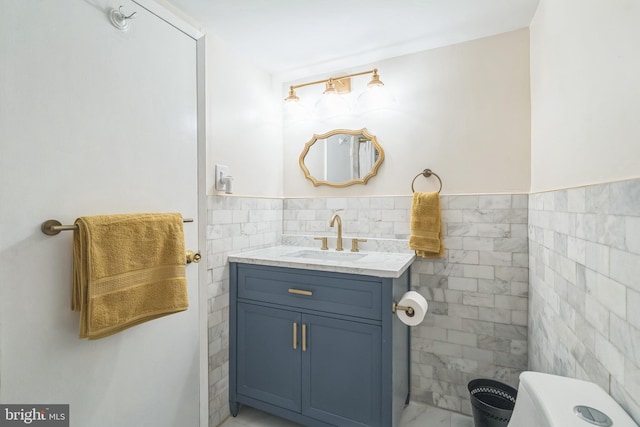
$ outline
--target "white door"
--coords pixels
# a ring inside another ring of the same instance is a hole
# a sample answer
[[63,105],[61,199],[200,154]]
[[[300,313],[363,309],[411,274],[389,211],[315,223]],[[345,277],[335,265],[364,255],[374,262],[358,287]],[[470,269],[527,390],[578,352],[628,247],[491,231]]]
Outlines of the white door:
[[[189,310],[148,322],[101,340],[91,341],[78,339],[79,314],[70,310],[72,255],[72,231],[49,237],[40,232],[40,223],[51,218],[70,225],[78,216],[143,212],[177,212],[196,221],[184,225],[187,249],[198,250],[198,202],[196,41],[132,1],[83,0],[4,0],[0,1],[0,37],[0,403],[69,404],[71,425],[81,427],[197,426],[199,422],[199,340],[198,265],[187,266]],[[125,33],[110,24],[106,11],[121,4],[125,13],[138,12]]]

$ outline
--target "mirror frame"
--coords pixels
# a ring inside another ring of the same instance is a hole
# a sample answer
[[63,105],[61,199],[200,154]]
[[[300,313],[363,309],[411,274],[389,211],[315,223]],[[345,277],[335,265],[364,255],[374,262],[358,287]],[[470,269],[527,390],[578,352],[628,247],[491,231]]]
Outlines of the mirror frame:
[[[335,129],[323,134],[314,134],[312,138],[307,142],[299,158],[299,164],[306,178],[312,182],[314,186],[326,185],[331,187],[338,188],[346,187],[356,184],[366,184],[368,180],[375,176],[384,159],[384,151],[378,142],[376,136],[369,133],[365,127],[359,130]],[[378,158],[371,170],[367,175],[359,179],[354,179],[349,181],[338,183],[327,181],[319,180],[313,177],[304,163],[304,159],[315,142],[321,139],[325,139],[336,134],[345,134],[357,136],[361,134],[366,138],[370,140],[375,148],[378,152]]]

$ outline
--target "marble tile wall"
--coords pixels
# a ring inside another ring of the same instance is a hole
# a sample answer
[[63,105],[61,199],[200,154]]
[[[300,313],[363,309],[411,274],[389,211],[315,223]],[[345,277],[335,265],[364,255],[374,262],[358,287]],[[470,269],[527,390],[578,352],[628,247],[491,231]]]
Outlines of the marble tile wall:
[[282,227],[282,199],[270,199],[218,196],[209,196],[207,200],[208,206],[207,249],[208,320],[209,362],[209,426],[217,426],[229,415],[228,402],[228,354],[229,342],[228,338],[229,328],[229,277],[227,257],[229,253],[261,248],[280,244]]
[[530,366],[533,370],[553,373],[587,380],[597,383],[614,397],[636,421],[640,424],[640,179],[572,189],[531,194],[529,202],[530,286],[531,311],[529,316],[530,338],[529,344]]
[[[447,253],[442,260],[417,260],[412,267],[412,287],[426,297],[431,306],[425,322],[412,330],[412,400],[470,414],[466,384],[472,378],[491,377],[516,386],[519,373],[526,368],[591,380],[605,388],[636,420],[640,422],[640,316],[640,212],[640,180],[527,195],[442,196],[441,200]],[[369,241],[360,245],[363,250],[407,251],[411,197],[268,199],[210,196],[207,256],[209,275],[210,426],[214,426],[227,416],[228,364],[228,253],[279,244],[318,245],[313,237],[330,236],[330,248],[335,246],[335,229],[329,227],[329,219],[336,210],[342,217],[345,238],[358,237]]]
[[284,199],[284,234],[303,235],[335,235],[335,229],[329,228],[329,220],[334,213],[338,213],[343,220],[343,231],[346,236],[364,236],[373,238],[392,239],[408,239],[411,201],[411,196],[397,196],[393,197],[364,197],[342,198],[316,198]]
[[[444,239],[447,250],[445,258],[437,260],[417,260],[412,267],[412,287],[423,295],[429,303],[429,313],[421,325],[412,329],[412,400],[464,413],[471,414],[467,384],[473,378],[489,377],[517,386],[518,374],[527,367],[528,246],[527,237],[528,195],[498,195],[446,196],[441,197]],[[329,247],[335,247],[336,230],[329,227],[329,220],[336,210],[342,218],[344,236],[364,238],[369,240],[359,246],[364,250],[408,251],[408,244],[411,196],[391,197],[285,199],[283,241],[288,244],[319,245],[311,237],[330,236]]]

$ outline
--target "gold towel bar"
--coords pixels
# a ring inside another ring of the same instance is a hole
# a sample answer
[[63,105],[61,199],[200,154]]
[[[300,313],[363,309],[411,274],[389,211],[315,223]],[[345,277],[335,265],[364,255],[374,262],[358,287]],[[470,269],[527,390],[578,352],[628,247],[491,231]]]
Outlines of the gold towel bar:
[[[42,223],[41,227],[41,231],[45,234],[51,236],[56,235],[63,231],[77,230],[78,226],[74,224],[70,225],[63,225],[57,220],[51,219]],[[182,221],[186,223],[195,221],[191,218],[184,218]]]

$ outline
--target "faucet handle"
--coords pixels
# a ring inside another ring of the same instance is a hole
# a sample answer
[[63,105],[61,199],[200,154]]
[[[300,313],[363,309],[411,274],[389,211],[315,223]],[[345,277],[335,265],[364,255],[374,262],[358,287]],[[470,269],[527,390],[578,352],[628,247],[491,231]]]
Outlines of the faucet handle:
[[353,238],[352,241],[352,245],[351,252],[359,252],[358,242],[367,242],[367,240],[365,239],[361,239]]
[[314,240],[321,240],[322,243],[321,250],[328,250],[328,237],[315,237]]

